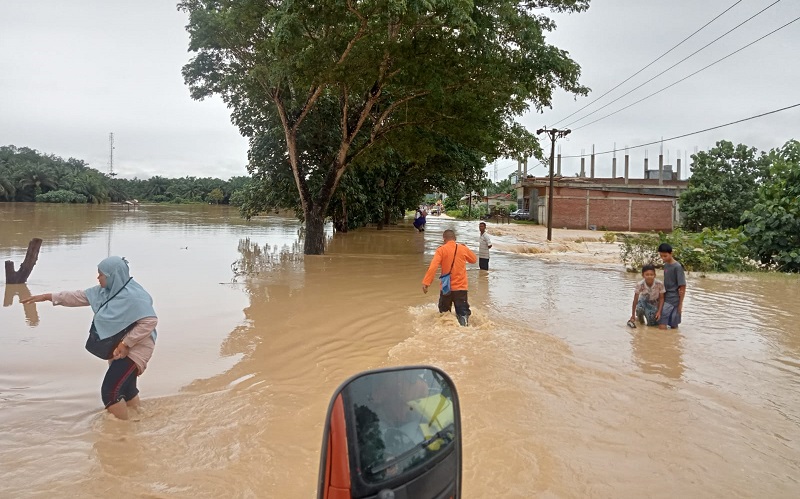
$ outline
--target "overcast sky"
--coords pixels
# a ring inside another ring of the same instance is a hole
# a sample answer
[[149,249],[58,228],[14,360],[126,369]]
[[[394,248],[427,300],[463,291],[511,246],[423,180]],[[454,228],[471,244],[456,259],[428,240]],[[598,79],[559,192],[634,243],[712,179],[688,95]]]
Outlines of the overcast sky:
[[[180,74],[181,68],[189,59],[185,15],[176,10],[174,1],[0,0],[0,145],[27,146],[49,154],[83,159],[96,169],[108,171],[108,132],[115,132],[114,170],[124,177],[160,175],[174,177],[188,175],[221,177],[246,175],[247,143],[230,123],[229,112],[220,100],[192,101]],[[800,0],[783,0],[706,49],[617,102],[576,123],[571,123],[661,72],[775,1],[745,0],[628,83],[571,118],[559,122],[655,59],[730,6],[736,0],[592,0],[588,13],[557,16],[558,28],[548,41],[568,51],[582,67],[582,82],[593,90],[589,97],[579,98],[558,91],[551,111],[529,113],[520,120],[532,131],[542,126],[568,126],[574,130],[567,140],[559,140],[564,155],[579,155],[581,151],[621,149],[710,127],[800,103],[800,20],[708,69],[643,102],[584,128],[577,127],[613,112],[692,73],[800,16]],[[672,164],[678,155],[709,147],[723,138],[767,150],[800,136],[800,107],[781,113],[667,143],[663,146]],[[632,176],[641,176],[644,148],[631,150]],[[597,156],[597,176],[610,176],[611,155]],[[515,161],[497,161],[498,180],[516,169]],[[580,159],[563,160],[563,173],[570,176],[579,170]],[[529,161],[529,174],[544,175],[547,171],[536,160]],[[653,165],[657,165],[659,145],[647,147]],[[494,179],[494,164],[487,169]]]

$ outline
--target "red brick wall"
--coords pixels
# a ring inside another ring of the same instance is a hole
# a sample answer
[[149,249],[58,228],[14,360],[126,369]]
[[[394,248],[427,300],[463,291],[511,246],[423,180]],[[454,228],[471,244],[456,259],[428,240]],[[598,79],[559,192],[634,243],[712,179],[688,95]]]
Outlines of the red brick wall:
[[672,199],[669,198],[664,201],[656,201],[634,200],[631,215],[631,231],[648,231],[652,230],[668,232],[672,230],[672,218],[673,208]]
[[[668,197],[661,198],[648,195],[569,188],[556,188],[554,193],[553,226],[559,228],[584,229],[591,225],[607,228],[609,230],[629,230],[629,205],[630,207],[630,231],[646,231],[653,230],[672,231],[673,199]],[[587,191],[589,195],[589,214],[587,223]]]

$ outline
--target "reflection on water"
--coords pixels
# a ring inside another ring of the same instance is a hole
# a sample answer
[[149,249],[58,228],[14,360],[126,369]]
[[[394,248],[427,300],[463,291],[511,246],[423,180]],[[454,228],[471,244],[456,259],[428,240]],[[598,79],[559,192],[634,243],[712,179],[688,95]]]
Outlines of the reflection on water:
[[[7,284],[5,287],[3,306],[8,307],[12,306],[15,302],[15,297],[18,297],[17,304],[32,295],[26,284]],[[34,327],[39,324],[39,317],[36,306],[36,303],[32,303],[23,305],[26,322],[29,326]]]
[[639,327],[632,331],[631,349],[636,363],[644,374],[659,374],[675,380],[680,380],[683,374],[684,369],[681,344],[682,334],[679,329],[666,331],[651,327]]
[[[424,234],[404,226],[329,235],[327,254],[303,258],[297,222],[275,216],[246,223],[226,207],[143,207],[135,213],[104,207],[58,207],[0,204],[0,256],[20,260],[32,236],[46,241],[27,287],[5,287],[0,319],[0,496],[299,497],[313,497],[325,410],[331,393],[343,379],[358,371],[387,365],[431,363],[445,369],[455,380],[462,403],[465,497],[793,497],[797,492],[796,467],[800,457],[800,315],[795,304],[800,286],[796,275],[690,276],[684,323],[679,330],[626,329],[635,277],[616,267],[545,262],[527,254],[493,251],[490,273],[469,269],[472,327],[461,329],[452,315],[437,313],[434,296],[420,292],[421,278],[445,228],[456,228],[459,241],[476,248],[478,232],[475,225],[431,218]],[[82,350],[90,313],[45,305],[31,311],[17,304],[20,296],[60,289],[81,289],[94,284],[96,264],[107,255],[109,239],[112,251],[131,260],[132,274],[151,291],[159,317],[159,342],[149,369],[139,381],[144,403],[137,422],[111,421],[101,410],[98,392],[104,366]],[[514,241],[499,235],[497,247],[514,247]]]

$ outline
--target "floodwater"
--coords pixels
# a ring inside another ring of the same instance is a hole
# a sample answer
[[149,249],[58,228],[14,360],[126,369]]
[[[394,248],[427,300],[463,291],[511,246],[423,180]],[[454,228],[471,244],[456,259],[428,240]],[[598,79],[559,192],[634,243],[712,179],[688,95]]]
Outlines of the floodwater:
[[[145,206],[134,212],[118,206],[58,206],[0,203],[0,257],[20,263],[32,236],[44,239],[40,257],[27,285],[4,286],[4,307],[0,309],[0,497],[256,497],[309,498],[315,495],[323,421],[330,395],[342,380],[360,370],[399,364],[434,364],[451,374],[461,395],[464,447],[464,497],[713,497],[798,497],[800,490],[800,283],[795,275],[689,276],[683,327],[670,331],[625,328],[636,276],[622,272],[621,265],[550,262],[514,252],[515,240],[496,237],[489,273],[469,270],[472,327],[460,329],[454,317],[436,313],[435,294],[422,294],[420,280],[445,228],[455,228],[460,240],[476,247],[476,225],[430,218],[424,235],[406,226],[330,235],[327,255],[303,258],[298,222],[275,216],[243,222],[232,208],[205,206]],[[18,305],[19,296],[64,289],[82,289],[96,284],[96,264],[110,253],[128,257],[133,275],[152,293],[159,316],[159,339],[153,359],[139,383],[144,406],[134,422],[115,421],[101,410],[99,391],[105,365],[82,349],[91,316],[89,309]]]

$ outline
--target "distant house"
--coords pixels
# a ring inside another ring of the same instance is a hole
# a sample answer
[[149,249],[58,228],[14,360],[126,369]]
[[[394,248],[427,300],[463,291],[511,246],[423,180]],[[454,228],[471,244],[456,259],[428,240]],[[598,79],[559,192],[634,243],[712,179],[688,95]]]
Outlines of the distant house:
[[[472,197],[471,204],[474,205],[478,204],[482,201],[482,197],[478,194],[476,193],[472,193],[471,196]],[[461,205],[465,205],[470,204],[470,195],[465,195],[460,198],[460,203]]]
[[499,208],[505,208],[507,209],[509,205],[516,203],[516,197],[512,197],[512,194],[495,194],[482,197],[482,202],[488,206],[490,212],[491,212]]

